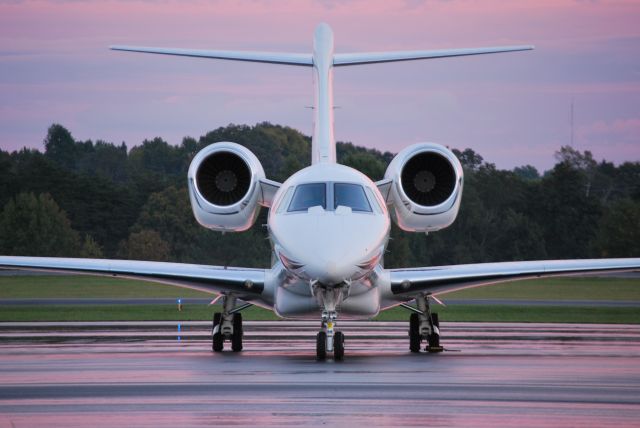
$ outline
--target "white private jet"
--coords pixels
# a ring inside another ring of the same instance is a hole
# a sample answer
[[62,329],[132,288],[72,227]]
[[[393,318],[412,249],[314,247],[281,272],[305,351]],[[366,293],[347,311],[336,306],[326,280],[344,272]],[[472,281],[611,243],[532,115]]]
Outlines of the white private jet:
[[456,156],[444,146],[431,143],[415,144],[399,152],[388,167],[383,180],[375,182],[356,170],[337,164],[333,124],[332,72],[334,67],[530,50],[532,46],[520,46],[440,50],[340,54],[334,52],[334,34],[328,25],[320,24],[315,31],[312,54],[197,50],[163,48],[112,46],[114,50],[291,65],[312,68],[315,84],[314,129],[312,141],[312,165],[294,174],[282,184],[266,179],[261,163],[248,149],[232,142],[219,142],[206,147],[193,158],[188,173],[188,188],[195,218],[203,227],[224,232],[241,232],[253,226],[261,206],[269,208],[268,229],[273,248],[273,266],[269,269],[232,268],[173,263],[115,260],[0,256],[0,267],[50,271],[60,271],[142,279],[220,294],[223,310],[213,316],[212,347],[215,352],[223,351],[225,341],[230,341],[233,352],[242,350],[243,342],[241,310],[253,304],[271,310],[283,318],[321,319],[321,329],[317,336],[317,358],[323,360],[330,352],[337,361],[344,357],[344,335],[335,329],[337,317],[352,319],[370,319],[384,309],[400,305],[410,310],[409,349],[419,353],[423,341],[427,341],[426,351],[441,352],[438,317],[430,309],[430,300],[451,291],[526,278],[632,270],[640,267],[640,258],[624,259],[568,260],[490,263],[405,269],[384,269],[383,256],[389,237],[391,209],[394,220],[402,230],[414,232],[433,232],[451,225],[457,216],[463,190],[463,170]]

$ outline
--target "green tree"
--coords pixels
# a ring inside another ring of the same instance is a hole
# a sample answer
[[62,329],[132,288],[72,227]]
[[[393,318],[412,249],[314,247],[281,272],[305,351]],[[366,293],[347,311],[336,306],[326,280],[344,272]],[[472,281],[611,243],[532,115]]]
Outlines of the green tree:
[[603,257],[636,257],[640,256],[640,201],[635,201],[628,199],[624,199],[619,201],[607,209],[600,222],[597,233],[594,239],[593,245],[597,255]]
[[169,247],[170,259],[178,261],[191,261],[190,252],[202,229],[198,226],[193,216],[188,195],[186,188],[178,188],[171,186],[162,191],[152,194],[142,208],[138,219],[132,228],[132,232],[138,233],[144,230],[156,231]]
[[347,155],[342,159],[342,163],[347,166],[354,168],[366,175],[371,179],[375,181],[382,179],[384,175],[387,166],[380,158],[369,152],[355,152]]
[[170,252],[169,244],[163,240],[159,233],[153,230],[144,229],[138,232],[132,232],[129,236],[127,240],[121,243],[120,256],[130,260],[138,260],[165,261],[169,260]]
[[515,175],[524,180],[536,180],[540,179],[540,175],[538,171],[534,166],[530,165],[523,165],[525,166],[515,167],[513,171]]
[[66,214],[56,203],[49,194],[41,194],[37,196],[32,193],[21,193],[7,203],[0,217],[0,251],[4,254],[28,256],[79,256],[81,248],[79,234],[72,229]]
[[569,163],[563,162],[557,164],[551,172],[542,179],[536,193],[532,198],[530,208],[538,224],[544,225],[544,240],[546,244],[548,255],[553,258],[588,258],[591,254],[589,245],[595,234],[602,211],[601,201],[586,192],[588,179],[582,171],[575,168]]
[[85,237],[81,247],[80,254],[82,257],[89,258],[103,258],[104,256],[101,248],[99,244],[89,235],[85,235]]
[[464,168],[468,170],[473,171],[478,170],[484,162],[483,157],[470,148],[466,148],[466,149],[462,151],[455,149],[451,150],[456,156],[459,160]]
[[60,124],[54,124],[49,127],[46,138],[44,140],[45,154],[48,158],[60,165],[68,169],[74,169],[76,165],[77,153],[76,143],[69,131]]

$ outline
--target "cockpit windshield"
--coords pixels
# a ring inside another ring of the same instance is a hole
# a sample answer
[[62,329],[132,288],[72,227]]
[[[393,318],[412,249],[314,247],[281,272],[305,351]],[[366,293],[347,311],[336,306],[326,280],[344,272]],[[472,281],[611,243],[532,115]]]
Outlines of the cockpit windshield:
[[[307,211],[310,207],[321,206],[324,210],[333,211],[341,206],[350,208],[352,212],[359,212],[372,213],[372,206],[362,185],[353,183],[349,183],[329,182],[330,183],[307,183],[298,185],[294,191],[288,206],[287,212],[300,212]],[[284,203],[287,198],[282,199]]]
[[297,186],[287,212],[305,211],[314,206],[322,206],[323,209],[326,209],[326,183],[310,183]]
[[361,185],[357,184],[343,183],[334,183],[334,207],[343,206],[351,208],[352,211],[365,212],[372,212],[371,206]]

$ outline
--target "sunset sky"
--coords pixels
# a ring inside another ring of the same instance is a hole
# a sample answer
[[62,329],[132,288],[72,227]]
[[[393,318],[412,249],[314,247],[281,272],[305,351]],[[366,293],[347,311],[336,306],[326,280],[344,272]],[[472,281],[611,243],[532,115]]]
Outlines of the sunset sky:
[[129,147],[156,136],[178,145],[184,136],[197,137],[215,128],[232,123],[252,125],[264,121],[290,126],[310,135],[313,117],[306,107],[313,103],[311,72],[308,68],[157,56],[108,51],[110,44],[195,48],[311,52],[313,30],[320,21],[333,26],[337,52],[427,49],[523,44],[537,45],[533,52],[341,68],[335,71],[336,139],[395,153],[412,142],[431,141],[462,149],[469,146],[502,169],[530,163],[543,170],[554,165],[553,153],[571,140],[570,107],[574,99],[574,147],[592,151],[597,159],[640,161],[640,1],[502,1],[336,0],[314,1],[187,1],[159,0],[137,1],[0,1],[0,148],[11,151],[26,146],[40,149],[49,124],[59,123],[70,129],[75,138],[127,143]]

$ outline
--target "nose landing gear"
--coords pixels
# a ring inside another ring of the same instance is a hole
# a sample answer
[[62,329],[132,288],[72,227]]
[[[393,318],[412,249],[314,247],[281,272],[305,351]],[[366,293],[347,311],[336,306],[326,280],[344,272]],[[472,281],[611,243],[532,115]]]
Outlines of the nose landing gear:
[[338,286],[336,287],[323,287],[315,286],[312,290],[318,301],[324,308],[322,315],[321,331],[317,334],[316,341],[316,356],[319,361],[325,360],[328,352],[333,352],[334,361],[341,361],[344,357],[344,344],[345,342],[343,333],[334,329],[337,318],[337,307],[344,298],[344,293],[349,291],[347,288]]
[[337,314],[335,311],[328,311],[324,310],[322,316],[322,330],[317,334],[316,341],[316,356],[319,361],[326,359],[327,352],[333,352],[334,360],[339,361],[344,358],[344,334],[340,331],[334,330]]

